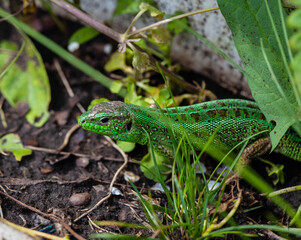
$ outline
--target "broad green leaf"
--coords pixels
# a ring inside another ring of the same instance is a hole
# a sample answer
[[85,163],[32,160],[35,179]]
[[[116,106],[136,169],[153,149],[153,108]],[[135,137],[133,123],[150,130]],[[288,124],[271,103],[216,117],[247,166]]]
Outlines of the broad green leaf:
[[294,71],[294,79],[295,83],[298,87],[299,92],[301,93],[301,51],[299,51],[294,58],[291,65],[292,65],[292,67]]
[[146,101],[142,99],[142,96],[137,94],[136,89],[135,83],[133,82],[128,82],[127,85],[127,93],[124,99],[124,102],[131,103],[140,106],[149,106],[149,105]]
[[122,89],[123,83],[121,81],[117,80],[116,80],[114,81],[113,81],[110,87],[111,88],[109,88],[112,93],[117,93]]
[[95,105],[99,103],[109,102],[109,100],[105,98],[98,98],[100,99],[95,99],[92,101],[91,102],[89,106],[88,105],[88,110],[89,110]]
[[75,42],[82,44],[89,41],[94,38],[101,33],[92,27],[88,26],[86,26],[79,29],[74,33],[73,33],[68,42],[69,44]]
[[170,39],[170,35],[167,29],[165,29],[167,28],[163,26],[159,26],[154,29],[152,29],[151,34],[152,39],[157,43],[162,44],[167,44]]
[[146,2],[153,5],[156,3],[152,0],[118,0],[117,5],[117,7],[114,13],[114,15],[123,14],[134,14],[139,12],[140,11],[139,7],[142,2]]
[[121,70],[127,73],[132,73],[132,68],[126,65],[126,55],[127,54],[116,51],[111,56],[108,62],[105,64],[104,69],[108,72],[112,72],[117,70]]
[[300,50],[301,52],[301,31],[298,31],[300,32],[294,34],[290,39],[290,45],[293,50]]
[[[293,72],[293,77],[299,93],[301,96],[301,9],[299,8],[290,14],[287,19],[288,26],[295,29],[294,33],[290,39],[290,44],[291,48],[295,51],[294,54],[293,61],[292,59],[291,65]],[[301,1],[299,0],[294,2],[300,6],[301,8]]]
[[134,55],[132,63],[135,69],[136,69],[140,72],[142,72],[150,68],[151,66],[150,60],[148,54],[144,52],[142,52],[136,49],[134,49]]
[[144,90],[151,96],[156,99],[158,97],[160,89],[159,87],[151,86],[149,84],[149,79],[144,79],[144,80],[136,82],[136,86]]
[[166,14],[163,12],[162,12],[156,8],[145,2],[144,2],[142,3],[141,3],[139,7],[141,10],[145,10],[149,11],[151,16],[153,17],[157,17],[158,20],[162,20],[164,15]]
[[[154,162],[152,158],[149,149],[149,152],[145,155],[141,161],[141,165],[140,167],[146,177],[152,180],[157,181],[159,181],[158,180],[155,174],[156,172]],[[154,151],[159,170],[162,174],[162,177],[164,181],[167,177],[167,174],[163,174],[171,170],[170,168],[166,166],[166,165],[171,163],[165,158],[161,155],[160,155],[155,152]]]
[[127,142],[118,140],[117,143],[118,146],[125,152],[130,152],[135,148],[136,144],[131,142]]
[[[19,59],[14,63],[0,82],[0,90],[3,95],[10,104],[15,107],[21,102],[26,102],[29,106],[30,109],[26,116],[27,121],[31,124],[37,127],[41,127],[49,118],[48,106],[50,101],[50,88],[47,74],[43,62],[39,53],[29,38],[24,36],[23,39],[25,42],[25,48]],[[11,61],[14,56],[16,49],[16,45],[3,40],[0,44],[0,67],[2,69]]]
[[12,152],[17,160],[19,161],[21,160],[23,156],[31,155],[32,151],[31,149],[24,148],[18,135],[16,134],[11,133],[6,135],[1,138],[0,139],[0,151],[1,153],[6,152]]
[[287,20],[287,23],[289,27],[294,28],[299,28],[300,30],[301,26],[301,11],[298,9],[296,10],[290,14]]
[[[299,113],[292,86],[289,81],[289,74],[286,70],[285,66],[287,59],[283,59],[276,39],[266,6],[266,0],[218,0],[219,7],[229,26],[233,34],[235,44],[244,65],[246,76],[254,98],[265,115],[268,121],[275,120],[276,126],[271,133],[271,138],[274,149],[283,135],[291,125],[297,122],[296,117]],[[286,49],[285,41],[279,9],[277,1],[267,1],[271,13],[281,42],[281,46]],[[278,82],[277,84],[273,79],[273,75],[269,69],[269,64]],[[285,17],[287,16],[281,7],[280,10]],[[284,57],[288,58],[287,50]],[[287,33],[291,36],[291,30]],[[263,48],[261,48],[261,40],[263,44]],[[264,54],[266,55],[266,62]]]

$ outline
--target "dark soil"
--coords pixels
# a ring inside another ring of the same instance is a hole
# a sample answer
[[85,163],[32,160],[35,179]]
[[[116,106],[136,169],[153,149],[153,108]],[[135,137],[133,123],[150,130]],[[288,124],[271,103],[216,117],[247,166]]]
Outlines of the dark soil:
[[[33,151],[32,155],[25,157],[18,163],[11,154],[0,156],[1,191],[0,200],[4,218],[17,224],[30,228],[40,230],[52,224],[55,230],[54,234],[64,236],[68,231],[58,222],[27,207],[31,206],[47,214],[53,214],[72,227],[74,231],[86,238],[96,232],[96,228],[90,226],[87,216],[76,222],[73,221],[85,210],[92,207],[102,198],[107,195],[110,182],[114,174],[121,165],[123,160],[119,153],[108,143],[103,136],[84,131],[80,128],[72,136],[67,147],[63,150],[71,155],[54,154],[48,153],[44,150]],[[3,108],[8,126],[6,130],[0,123],[0,136],[13,132],[19,135],[24,145],[57,150],[63,142],[65,135],[77,122],[77,117],[81,114],[74,103],[80,102],[86,109],[92,99],[104,97],[113,100],[120,99],[105,88],[62,60],[58,59],[75,95],[71,100],[53,64],[56,56],[36,42],[37,47],[43,58],[50,80],[52,96],[49,109],[52,116],[42,128],[36,128],[27,123],[22,111],[14,109],[5,100]],[[143,224],[148,223],[137,197],[133,193],[130,184],[124,180],[123,174],[125,170],[130,171],[140,176],[140,180],[135,184],[146,197],[149,189],[154,183],[143,176],[138,164],[130,162],[117,178],[115,186],[122,192],[124,196],[113,196],[103,203],[89,215],[91,220],[109,220]],[[243,200],[235,219],[237,224],[262,223],[267,223],[266,215],[271,212],[287,226],[289,220],[286,215],[247,184],[242,182],[240,186],[243,190]],[[100,51],[106,43],[110,43],[115,47],[117,46],[104,36],[100,36],[84,45],[74,54],[78,57],[97,69],[101,71],[109,56]],[[68,39],[75,29],[80,27],[77,23],[61,20],[67,30],[62,32],[52,23],[40,20],[49,17],[46,13],[40,13],[31,19],[31,22],[38,21],[42,24],[42,32],[62,46],[66,47]],[[286,159],[285,164],[286,179],[285,186],[278,187],[292,186],[300,184],[300,163]],[[153,235],[151,231],[115,227],[100,227],[104,231],[149,236]],[[73,206],[68,199],[76,193],[89,193],[92,201],[80,206]],[[206,86],[220,98],[238,97],[206,80]],[[13,37],[12,27],[1,21],[0,26],[0,40]],[[297,191],[283,196],[296,208],[301,204],[301,196]],[[130,155],[130,159],[134,158],[139,160],[147,151],[145,147],[139,146]],[[267,179],[264,163],[256,162],[253,167],[257,169],[263,177]],[[204,80],[203,76],[193,73],[184,73],[186,79]],[[157,192],[152,192],[152,197],[162,204],[165,202],[164,196]],[[223,198],[225,202],[231,198],[231,186]],[[267,233],[261,231],[262,239],[274,239]],[[88,155],[85,157],[78,157],[71,153],[78,153]],[[18,200],[18,202],[4,195],[4,191],[9,195]],[[260,209],[247,212],[243,211],[254,207]],[[271,155],[270,159],[276,158],[281,159],[278,155]],[[87,160],[88,166],[81,166]],[[236,237],[230,236],[226,239],[236,239]]]

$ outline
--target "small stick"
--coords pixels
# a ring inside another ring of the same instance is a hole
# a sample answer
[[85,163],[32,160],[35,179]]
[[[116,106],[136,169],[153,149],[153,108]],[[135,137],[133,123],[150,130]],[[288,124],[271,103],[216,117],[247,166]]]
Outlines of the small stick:
[[80,125],[78,124],[76,124],[70,129],[69,130],[65,136],[64,140],[60,147],[56,150],[59,152],[61,152],[68,144],[71,136],[79,127],[80,129]]
[[[72,155],[79,157],[91,158],[95,157],[93,155],[85,154],[70,152],[59,152],[55,149],[51,149],[42,147],[37,147],[29,145],[24,145],[24,148],[27,148],[36,151],[44,152],[54,154],[69,155],[73,154]],[[103,160],[113,161],[120,162],[124,162],[124,160],[116,158],[114,158],[104,157]],[[133,163],[137,163],[137,162],[132,160],[128,160],[128,162]]]
[[[64,73],[63,72],[61,67],[57,59],[54,59],[54,64],[63,83],[66,89],[69,96],[69,97],[73,98],[75,96],[73,91]],[[82,113],[86,112],[85,111],[84,107],[79,103],[76,103],[77,106],[81,112]]]

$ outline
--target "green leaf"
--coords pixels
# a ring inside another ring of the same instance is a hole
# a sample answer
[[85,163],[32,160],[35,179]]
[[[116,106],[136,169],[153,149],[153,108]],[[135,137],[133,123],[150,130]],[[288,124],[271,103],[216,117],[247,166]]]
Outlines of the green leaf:
[[88,108],[88,110],[89,110],[95,105],[99,103],[109,102],[109,100],[105,98],[98,98],[100,99],[95,99],[92,101],[91,102]]
[[299,86],[299,91],[301,92],[301,63],[301,50],[294,58],[292,62],[292,67],[294,70],[294,80],[297,86]]
[[[155,175],[156,171],[155,169],[156,169],[155,165],[150,153],[152,151],[148,150],[150,151],[145,155],[141,161],[141,165],[140,167],[145,176],[150,179],[156,181],[158,181],[158,177]],[[164,181],[167,177],[167,174],[163,174],[171,170],[170,168],[165,165],[170,164],[169,160],[164,157],[156,152],[155,153],[154,151],[159,170],[162,174],[161,176]]]
[[296,10],[290,14],[288,18],[287,19],[287,23],[289,27],[294,28],[300,29],[301,27],[301,11],[298,9]]
[[118,146],[125,152],[130,152],[135,148],[136,144],[131,142],[127,142],[118,140],[117,143]]
[[140,11],[139,7],[142,2],[146,2],[153,5],[156,3],[152,0],[118,0],[117,5],[117,7],[114,13],[114,15],[123,14],[135,14],[139,12]]
[[116,51],[111,56],[108,62],[105,64],[104,69],[108,72],[112,72],[117,70],[121,70],[127,73],[132,73],[132,71],[131,67],[127,66],[126,63],[126,55],[127,54]]
[[296,214],[289,224],[290,227],[294,225],[297,221],[299,218],[300,220],[301,212],[301,205],[299,205],[298,209]]
[[[282,58],[281,51],[274,33],[272,24],[269,17],[268,11],[265,5],[266,1],[258,0],[218,0],[219,7],[229,26],[233,34],[235,44],[244,65],[247,79],[254,98],[265,115],[268,121],[275,120],[276,126],[271,133],[271,138],[274,149],[283,135],[289,127],[296,123],[296,116],[299,112],[293,90],[292,86],[289,82],[289,73],[285,67],[288,60],[288,52],[285,52],[285,59]],[[278,4],[274,1],[267,1],[278,35],[280,39],[282,48],[287,49],[286,44],[285,33],[283,32],[281,19]],[[286,16],[282,8],[280,10],[285,17]],[[273,74],[277,81],[274,81]],[[292,31],[288,31],[289,36]],[[263,47],[261,49],[261,40]]]
[[149,57],[147,53],[139,51],[140,50],[134,49],[134,55],[132,63],[134,68],[138,70],[139,72],[143,72],[149,68],[151,67],[151,65]]
[[152,28],[151,35],[152,39],[157,43],[162,44],[167,44],[170,39],[170,35],[167,29],[165,29],[167,28],[163,26],[159,26],[157,27],[153,29]]
[[[35,30],[25,23],[6,12],[0,8],[0,16],[6,20],[17,28],[21,29],[27,34],[42,45],[46,47],[51,51],[84,73],[99,82],[108,89],[111,86],[112,80],[101,73],[97,70],[73,55],[63,48],[51,40]],[[118,94],[119,96],[124,97],[126,94],[126,90],[123,88]]]
[[32,151],[31,149],[24,148],[18,135],[16,134],[11,134],[13,133],[5,135],[1,138],[0,139],[0,151],[1,153],[6,152],[12,152],[17,160],[20,161],[24,155],[25,156],[29,155],[33,152]]
[[69,44],[75,42],[82,44],[89,41],[94,38],[101,33],[92,27],[88,26],[84,26],[86,27],[82,27],[79,29],[74,33],[73,33],[68,42]]
[[165,13],[162,12],[156,8],[145,2],[144,2],[142,3],[141,3],[139,7],[141,10],[145,10],[150,12],[151,17],[157,17],[158,20],[162,20],[165,14]]
[[298,31],[300,32],[294,34],[290,39],[290,45],[293,50],[301,50],[301,31]]
[[131,103],[140,106],[149,106],[149,104],[145,101],[143,100],[141,95],[138,95],[136,91],[136,87],[134,82],[128,82],[127,85],[127,94],[124,99],[124,102]]
[[[167,29],[168,27],[169,32],[173,33],[173,35],[177,35],[184,31],[185,31],[188,26],[188,22],[187,18],[182,18],[180,19],[179,19],[172,21],[167,24]],[[182,12],[175,12],[177,13],[172,16],[176,16],[179,15],[184,13]]]
[[122,88],[123,84],[120,80],[117,80],[113,81],[110,87],[111,88],[109,88],[112,93],[118,93]]
[[[48,106],[50,101],[50,88],[47,74],[43,62],[39,53],[29,38],[23,36],[25,43],[25,49],[18,60],[11,66],[9,70],[0,82],[0,90],[3,95],[10,104],[15,107],[21,102],[26,102],[29,106],[30,109],[26,116],[28,122],[37,127],[41,127],[49,118]],[[0,52],[0,69],[3,69],[11,60],[15,54],[16,46],[13,42],[2,41],[0,44],[0,48],[5,50]]]

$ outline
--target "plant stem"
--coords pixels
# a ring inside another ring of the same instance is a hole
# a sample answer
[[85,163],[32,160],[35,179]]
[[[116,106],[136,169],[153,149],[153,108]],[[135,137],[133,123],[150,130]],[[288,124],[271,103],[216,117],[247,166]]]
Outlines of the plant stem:
[[136,30],[132,32],[128,35],[128,38],[132,36],[150,29],[167,23],[178,19],[194,15],[201,13],[217,10],[219,10],[219,7],[214,7],[216,8],[210,8],[202,10],[198,10],[193,12],[186,13],[172,17],[168,19],[165,19],[163,20],[150,25]]
[[135,16],[135,17],[132,21],[131,23],[123,35],[124,35],[124,38],[127,38],[128,34],[129,33],[136,22],[146,11],[146,9],[142,10]]
[[74,16],[75,16],[82,21],[88,25],[91,26],[99,31],[104,34],[116,41],[120,43],[122,42],[121,34],[114,30],[96,21],[89,16],[70,4],[63,0],[52,0],[50,1],[59,6]]

